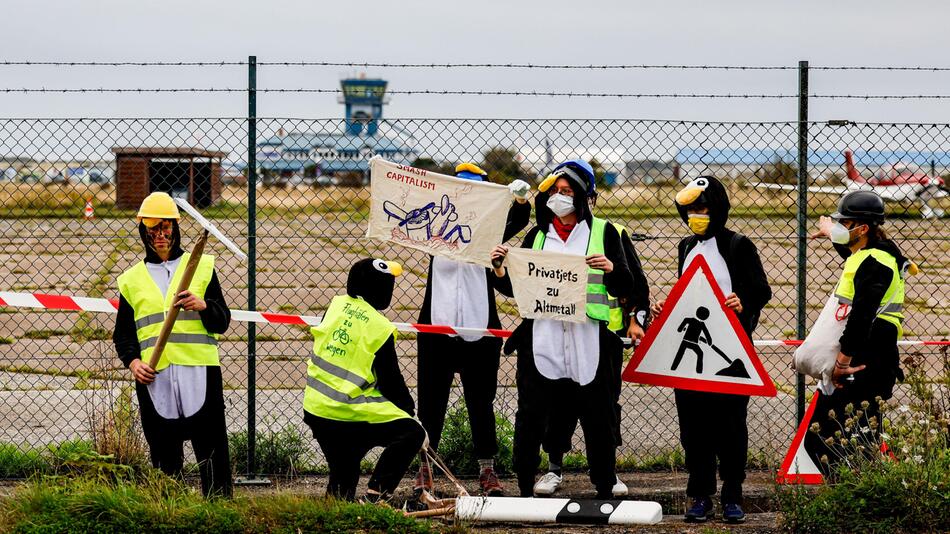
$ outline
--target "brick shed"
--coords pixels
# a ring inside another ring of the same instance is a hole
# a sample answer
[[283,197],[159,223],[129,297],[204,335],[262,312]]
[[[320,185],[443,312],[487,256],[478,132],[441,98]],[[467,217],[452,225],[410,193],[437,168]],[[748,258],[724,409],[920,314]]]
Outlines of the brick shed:
[[206,208],[219,200],[221,192],[221,161],[226,153],[190,147],[113,147],[116,160],[116,207],[120,209],[137,209],[145,197],[152,192],[163,191],[175,196],[187,198],[190,203],[198,208]]

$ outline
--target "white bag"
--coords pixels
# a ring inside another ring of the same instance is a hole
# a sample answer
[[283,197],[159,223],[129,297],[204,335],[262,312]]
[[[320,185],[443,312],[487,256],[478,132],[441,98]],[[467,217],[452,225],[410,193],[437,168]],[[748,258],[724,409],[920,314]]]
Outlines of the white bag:
[[[820,380],[819,389],[826,394],[831,394],[834,390],[832,375],[840,349],[840,339],[844,332],[851,309],[850,305],[840,303],[833,293],[828,299],[807,337],[795,352],[792,366],[795,371]],[[877,310],[877,314],[882,313],[892,301],[896,294],[896,290],[887,301]]]
[[847,324],[847,319],[850,312],[850,306],[843,304],[839,304],[838,299],[832,293],[806,338],[794,353],[793,369],[800,373],[810,376],[819,380],[825,388],[831,386],[831,379],[836,360],[840,350],[840,339]]

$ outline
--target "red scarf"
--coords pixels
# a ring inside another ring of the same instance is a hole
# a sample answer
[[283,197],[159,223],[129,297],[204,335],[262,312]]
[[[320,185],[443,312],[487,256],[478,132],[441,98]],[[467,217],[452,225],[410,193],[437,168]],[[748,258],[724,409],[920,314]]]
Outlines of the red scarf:
[[562,223],[558,217],[553,217],[552,220],[555,229],[558,235],[565,243],[574,228],[575,228],[576,224],[569,224]]

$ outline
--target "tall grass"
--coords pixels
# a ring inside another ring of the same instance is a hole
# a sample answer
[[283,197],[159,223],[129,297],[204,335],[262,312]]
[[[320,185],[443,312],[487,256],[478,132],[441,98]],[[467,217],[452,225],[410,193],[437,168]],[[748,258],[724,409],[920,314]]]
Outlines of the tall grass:
[[109,483],[86,477],[44,479],[21,487],[11,496],[0,500],[0,531],[19,533],[90,532],[130,533],[153,532],[251,533],[343,532],[422,533],[459,530],[424,521],[416,521],[389,507],[356,504],[326,499],[316,499],[283,493],[227,499],[206,500],[194,489],[148,469],[136,476]]
[[144,464],[148,456],[145,442],[141,429],[140,415],[137,405],[133,400],[134,386],[123,385],[116,396],[112,387],[102,389],[108,397],[113,397],[110,402],[88,404],[88,411],[90,431],[95,450],[98,454],[114,458],[118,463],[135,466]]
[[[451,411],[447,414],[439,448],[439,454],[445,461],[454,474],[460,476],[470,476],[479,474],[478,458],[475,454],[467,409],[462,406]],[[495,470],[500,474],[505,474],[513,472],[512,462],[514,429],[512,423],[503,416],[497,413],[495,417],[496,433],[496,441],[498,449],[495,460]]]
[[[312,450],[312,446],[295,427],[288,425],[276,431],[268,430],[262,430],[257,433],[255,441],[255,455],[257,472],[267,474],[292,476],[306,468],[303,462],[304,456]],[[246,473],[248,469],[247,459],[248,449],[248,436],[246,431],[229,433],[229,447],[233,473]]]

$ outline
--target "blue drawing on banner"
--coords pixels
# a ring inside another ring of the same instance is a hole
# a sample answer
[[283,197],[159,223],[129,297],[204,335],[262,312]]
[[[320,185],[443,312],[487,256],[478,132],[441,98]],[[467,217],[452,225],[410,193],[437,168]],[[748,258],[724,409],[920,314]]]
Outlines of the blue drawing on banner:
[[[431,202],[417,209],[404,210],[392,202],[386,200],[383,204],[383,209],[389,220],[396,219],[398,223],[397,228],[401,230],[400,234],[412,241],[429,241],[436,240],[450,244],[467,243],[471,241],[472,232],[470,225],[463,225],[456,222],[459,218],[456,206],[451,201],[448,195],[443,195],[440,204]],[[394,228],[393,236],[398,235]]]

